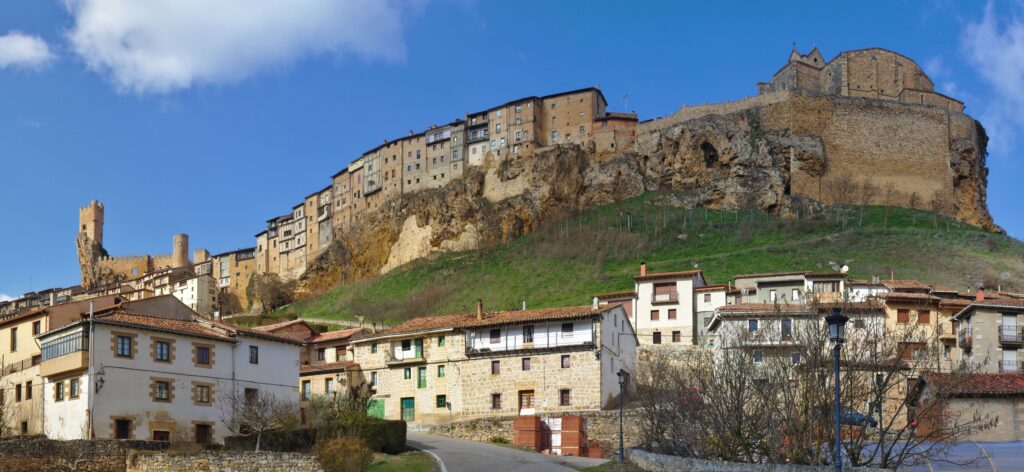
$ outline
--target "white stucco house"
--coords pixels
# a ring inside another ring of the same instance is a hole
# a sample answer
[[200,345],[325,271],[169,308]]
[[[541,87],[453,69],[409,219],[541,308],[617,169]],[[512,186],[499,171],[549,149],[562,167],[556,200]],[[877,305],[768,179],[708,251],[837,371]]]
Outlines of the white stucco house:
[[232,390],[248,398],[253,395],[270,395],[297,402],[300,342],[274,334],[232,327],[194,316],[143,316],[116,309],[37,335],[41,350],[40,374],[44,381],[43,430],[48,437],[56,439],[106,438],[206,443],[223,441],[230,433],[224,422],[229,415],[228,399]]

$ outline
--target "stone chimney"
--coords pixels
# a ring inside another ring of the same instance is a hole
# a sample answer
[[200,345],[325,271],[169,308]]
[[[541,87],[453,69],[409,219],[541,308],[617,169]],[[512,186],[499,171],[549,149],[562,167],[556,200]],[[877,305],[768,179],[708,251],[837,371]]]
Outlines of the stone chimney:
[[477,302],[477,320],[483,320],[483,304],[482,299],[478,299]]
[[641,262],[640,267],[640,275],[641,277],[646,276],[647,271],[647,267],[646,262]]
[[975,296],[975,301],[980,302],[984,301],[985,299],[985,295],[984,290],[979,288]]

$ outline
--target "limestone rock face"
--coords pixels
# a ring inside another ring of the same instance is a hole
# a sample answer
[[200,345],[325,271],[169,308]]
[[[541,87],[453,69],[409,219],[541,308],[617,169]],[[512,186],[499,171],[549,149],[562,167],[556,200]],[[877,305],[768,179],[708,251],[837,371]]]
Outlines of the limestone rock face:
[[[801,109],[786,101],[725,114],[713,114],[641,127],[634,149],[599,156],[581,145],[560,145],[538,148],[533,153],[488,160],[481,166],[468,168],[465,177],[438,189],[406,194],[363,216],[361,227],[343,233],[311,267],[307,274],[337,273],[342,280],[373,276],[425,256],[444,251],[486,247],[518,238],[544,223],[577,211],[657,190],[673,190],[680,205],[716,208],[753,208],[786,214],[795,200],[834,203],[828,189],[840,171],[855,181],[875,181],[876,188],[884,185],[912,188],[925,200],[933,194],[952,196],[946,213],[991,230],[997,230],[985,205],[986,176],[983,130],[971,118],[924,108],[908,112],[905,107],[819,97],[802,97]],[[867,125],[878,127],[867,136],[849,136]],[[926,128],[906,130],[907,124],[925,121]],[[894,119],[892,127],[876,121]],[[949,151],[937,157],[935,150],[944,148]],[[890,152],[879,152],[877,146],[892,148]],[[880,164],[871,159],[892,159]],[[918,120],[917,113],[932,121]]]

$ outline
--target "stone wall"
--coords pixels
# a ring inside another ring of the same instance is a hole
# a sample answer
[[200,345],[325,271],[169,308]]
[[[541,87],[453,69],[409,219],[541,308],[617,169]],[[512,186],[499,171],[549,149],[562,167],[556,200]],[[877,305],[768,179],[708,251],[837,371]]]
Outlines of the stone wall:
[[165,472],[188,471],[230,472],[314,472],[323,470],[316,456],[311,454],[268,452],[206,452],[180,455],[164,453],[134,453],[129,456],[125,467],[121,469],[127,472]]
[[13,439],[0,440],[0,471],[14,471],[59,470],[69,468],[77,464],[77,472],[124,472],[129,449],[150,450],[167,448],[167,444],[145,441],[84,440],[68,441],[51,440],[44,437],[21,437]]
[[[639,449],[628,449],[628,460],[643,470],[652,471],[720,472],[828,472],[832,470],[832,466],[817,466],[778,464],[758,464],[721,462],[650,453]],[[843,471],[852,472],[882,472],[882,469],[858,467],[844,467]]]
[[[492,437],[500,436],[509,440],[513,440],[513,420],[516,416],[503,416],[454,422],[451,426],[447,425],[436,425],[427,427],[426,431],[432,434],[441,435],[483,442],[488,442]],[[597,441],[609,457],[613,456],[618,448],[619,414],[618,410],[608,410],[604,411],[584,411],[566,412],[560,416],[581,416],[586,418],[586,431],[588,439]],[[624,412],[624,442],[627,448],[637,446],[639,442],[639,433],[632,418],[640,411],[627,408]]]

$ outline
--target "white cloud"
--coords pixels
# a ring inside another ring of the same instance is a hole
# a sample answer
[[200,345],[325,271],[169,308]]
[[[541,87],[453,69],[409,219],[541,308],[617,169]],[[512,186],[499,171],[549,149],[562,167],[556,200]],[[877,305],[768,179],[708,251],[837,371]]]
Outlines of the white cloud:
[[992,86],[994,95],[982,111],[981,120],[988,129],[991,150],[998,154],[1007,153],[1015,144],[1018,131],[1024,127],[1024,116],[1019,111],[1024,108],[1024,22],[1017,13],[997,15],[993,3],[988,2],[982,19],[966,24],[962,39],[962,45],[967,59],[982,78]]
[[0,293],[0,302],[11,301],[9,300],[14,300],[15,298],[6,294],[2,293]]
[[236,82],[259,72],[288,65],[301,58],[325,54],[354,56],[368,60],[400,61],[404,59],[403,18],[411,11],[419,11],[424,0],[190,0],[64,0],[74,22],[68,34],[72,48],[90,68],[106,75],[119,89],[141,93],[166,93],[200,84],[219,84]]
[[0,37],[0,69],[11,67],[16,67],[30,69],[37,69],[47,64],[54,57],[45,41],[38,37],[24,34],[17,31],[12,31]]

